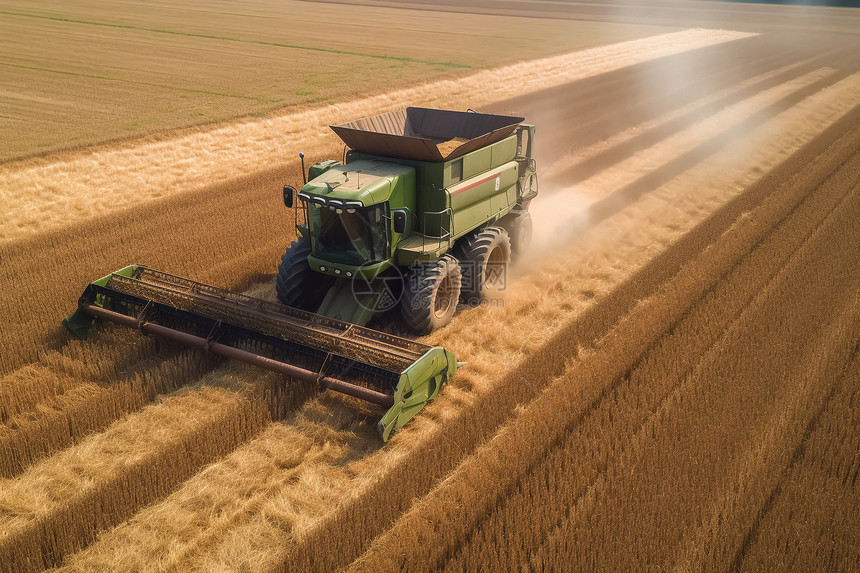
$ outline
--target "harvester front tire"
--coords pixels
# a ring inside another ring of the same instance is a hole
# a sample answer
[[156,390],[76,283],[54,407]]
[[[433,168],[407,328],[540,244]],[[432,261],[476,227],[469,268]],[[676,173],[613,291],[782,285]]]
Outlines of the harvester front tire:
[[460,293],[461,277],[460,267],[456,258],[450,255],[445,255],[435,262],[419,266],[408,276],[401,300],[401,315],[405,323],[418,334],[427,334],[450,323],[456,308]]
[[277,297],[282,304],[308,311],[315,312],[319,307],[325,294],[334,282],[334,278],[315,272],[310,268],[307,259],[311,252],[310,241],[305,238],[300,238],[289,245],[279,264],[276,286]]
[[511,261],[511,241],[507,231],[500,227],[488,227],[480,231],[467,235],[460,239],[455,249],[455,253],[461,264],[463,288],[461,290],[461,298],[468,304],[474,304],[503,289],[507,271]]

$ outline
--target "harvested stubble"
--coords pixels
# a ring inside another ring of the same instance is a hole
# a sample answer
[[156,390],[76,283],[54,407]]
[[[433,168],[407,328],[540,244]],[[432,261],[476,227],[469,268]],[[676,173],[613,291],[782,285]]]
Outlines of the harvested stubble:
[[[792,46],[753,63],[745,62],[723,69],[720,74],[710,76],[706,83],[693,79],[680,90],[684,98],[656,92],[651,99],[637,97],[634,105],[623,106],[618,112],[620,118],[613,117],[613,123],[599,118],[582,137],[581,144],[554,163],[551,172],[545,174],[541,182],[553,187],[569,185],[569,181],[583,181],[617,164],[619,156],[632,156],[643,150],[655,145],[720,111],[755,96],[759,93],[822,68],[833,68],[834,59],[845,51],[839,48],[813,56]],[[643,112],[637,107],[656,108],[662,106],[668,111],[665,115],[634,125],[619,133],[614,122],[627,115],[634,117]],[[716,86],[725,86],[721,90],[714,92]],[[675,108],[671,105],[678,98]]]
[[30,571],[58,565],[64,556],[89,544],[100,530],[126,519],[148,503],[166,495],[178,484],[209,462],[223,456],[258,432],[270,418],[263,404],[250,401],[240,393],[221,388],[203,387],[166,400],[118,422],[107,430],[34,466],[13,480],[4,481],[0,498],[0,563],[3,571]]
[[[59,377],[70,386],[63,392],[36,403],[34,407],[10,419],[0,429],[0,477],[15,476],[34,463],[56,451],[68,447],[93,433],[104,429],[117,420],[130,413],[138,410],[155,400],[156,396],[170,392],[197,378],[212,367],[213,360],[192,352],[184,352],[175,356],[161,355],[147,361],[146,368],[139,364],[129,376],[119,376],[111,382],[86,382],[96,377]],[[46,369],[42,375],[46,378],[58,378],[58,373]]]
[[[275,548],[281,545],[284,534],[300,534],[308,525],[308,515],[324,515],[339,502],[338,497],[353,484],[353,473],[340,471],[344,466],[350,468],[379,446],[378,438],[366,428],[372,427],[378,413],[361,412],[352,405],[325,398],[286,418],[283,423],[270,424],[263,432],[228,456],[188,480],[174,494],[140,512],[127,522],[108,532],[96,543],[68,559],[62,571],[88,571],[110,567],[121,561],[129,570],[146,569],[156,560],[164,569],[181,571],[242,570],[262,571],[275,569],[282,556]],[[270,551],[248,551],[259,546],[267,546]],[[291,495],[285,495],[285,487],[289,487]]]

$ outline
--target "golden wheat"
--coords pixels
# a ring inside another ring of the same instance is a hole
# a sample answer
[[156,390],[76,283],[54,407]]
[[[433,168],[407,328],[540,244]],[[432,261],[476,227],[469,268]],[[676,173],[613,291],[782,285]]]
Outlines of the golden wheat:
[[[455,475],[457,479],[447,481],[442,489],[447,493],[428,498],[410,512],[408,520],[379,539],[362,562],[375,567],[400,567],[411,563],[413,568],[445,559],[447,548],[462,542],[474,526],[467,516],[480,516],[493,506],[495,492],[505,493],[505,485],[514,490],[517,477],[511,468],[524,466],[527,452],[539,457],[541,449],[522,448],[523,436],[528,436],[528,442],[539,441],[543,428],[547,428],[553,436],[567,428],[556,415],[561,403],[575,404],[584,409],[597,398],[606,383],[624,375],[627,355],[633,350],[629,344],[641,330],[625,321],[620,328],[616,343],[598,356],[586,356],[575,374],[564,377],[555,387],[562,387],[572,396],[562,401],[548,398],[534,401],[535,414],[510,429],[507,440],[488,443],[488,456],[475,458],[474,464],[464,464]],[[774,220],[791,208],[808,189],[805,184],[791,195],[777,194],[771,203],[784,205],[776,210],[772,204],[761,208],[761,218],[744,217],[746,236],[735,233],[741,240],[733,239],[730,234],[722,239],[728,245],[710,250],[715,260],[730,262],[732,257],[742,256],[756,240],[756,235],[767,231]],[[594,459],[595,451],[588,444],[602,444],[600,435],[590,437],[577,428],[568,428],[570,446],[573,450],[547,460],[546,468],[560,467],[558,475],[566,475],[566,487],[573,487],[577,479],[590,479],[589,464],[613,456],[618,452],[607,452]],[[497,531],[517,532],[523,536],[535,535],[539,527],[517,528],[525,507],[533,507],[532,492],[539,491],[543,473],[535,472],[535,485],[522,484],[519,508],[509,522],[490,529],[492,540],[485,547],[496,548],[482,553],[483,558],[504,559],[509,551],[497,551],[502,540],[496,536]],[[688,287],[701,288],[702,271],[694,267],[688,270]],[[648,306],[637,309],[643,320],[654,321],[658,315]],[[652,396],[660,388],[651,377],[642,391]],[[616,404],[602,412],[602,416],[613,418],[612,412],[626,412],[623,406]],[[416,531],[421,531],[426,542],[415,547],[411,540]],[[641,410],[643,396],[634,396],[631,413]],[[577,465],[565,473],[565,459],[578,459]],[[675,296],[685,290],[666,287],[664,296]],[[497,563],[501,569],[516,568],[518,562],[506,563]],[[665,310],[685,308],[684,303],[664,305]],[[755,274],[760,268],[760,263],[754,261],[750,267]],[[564,510],[564,505],[547,502],[547,506]],[[704,324],[714,322],[714,316],[705,316]],[[717,266],[715,277],[721,276],[723,266]],[[577,417],[565,416],[562,420],[575,421]],[[468,561],[469,566],[478,566],[477,561]],[[735,294],[736,288],[728,288],[728,293]],[[397,531],[408,536],[401,538]],[[516,556],[515,548],[508,548]]]
[[[252,504],[243,509],[251,515],[238,514],[235,521],[225,524],[221,533],[227,541],[217,552],[226,557],[246,556],[252,563],[259,559],[277,560],[269,553],[273,540],[278,540],[285,562],[302,564],[307,567],[326,568],[326,563],[316,550],[328,527],[365,531],[364,537],[354,536],[342,542],[345,550],[332,557],[340,564],[346,555],[356,554],[379,527],[399,511],[396,497],[402,495],[400,483],[418,483],[425,472],[437,475],[456,465],[465,451],[475,447],[484,436],[491,435],[495,428],[514,408],[518,400],[527,401],[533,396],[531,388],[521,388],[511,393],[510,387],[523,384],[520,379],[508,378],[507,396],[481,400],[482,393],[502,393],[505,381],[498,378],[498,356],[486,353],[487,340],[492,340],[494,349],[512,363],[547,348],[545,340],[564,340],[568,345],[570,336],[555,339],[549,338],[553,331],[563,327],[585,308],[594,303],[594,292],[605,295],[612,281],[629,274],[634,252],[646,259],[653,254],[641,252],[641,245],[654,245],[655,235],[633,232],[628,253],[587,262],[582,269],[582,281],[572,281],[568,269],[572,262],[559,255],[555,266],[538,272],[533,284],[520,285],[522,294],[514,297],[504,311],[481,309],[465,313],[446,334],[455,339],[456,351],[474,358],[436,406],[406,431],[414,439],[423,440],[432,450],[423,455],[389,444],[382,456],[371,457],[360,474],[364,481],[339,481],[340,486],[327,494],[351,495],[361,491],[359,499],[376,501],[364,503],[349,500],[345,506],[309,506],[324,508],[321,515],[303,514],[300,519],[283,517],[284,531],[278,532],[282,522],[271,518],[277,507],[294,507],[299,495],[307,493],[288,484],[280,498],[265,500],[262,510]],[[704,219],[709,212],[700,205],[719,205],[728,195],[720,189],[710,198],[699,189],[690,189],[681,181],[671,192],[657,193],[641,201],[656,218],[648,221],[650,228],[659,228],[670,237],[680,234],[693,218]],[[628,308],[639,298],[671,276],[672,263],[661,259],[661,266],[648,270],[645,283],[630,287],[626,294],[607,300],[604,309],[608,316],[616,316],[619,310],[607,311],[615,302],[626,300],[619,309]],[[120,555],[135,529],[123,530],[123,535],[109,536],[82,555],[76,567],[84,568],[108,555]],[[531,362],[537,370],[554,360],[563,365],[570,347],[562,344],[552,357],[537,357]],[[627,229],[642,224],[642,205],[620,217]],[[429,444],[428,440],[437,435],[440,422],[456,436],[448,444]],[[760,200],[762,193],[750,192],[732,210],[736,217],[746,208]],[[660,220],[656,214],[666,211],[665,205],[675,202],[690,211],[678,210],[674,219]],[[675,256],[681,261],[699,251],[706,242],[692,243]],[[480,411],[482,420],[450,409],[451,403]],[[202,531],[188,544],[209,547],[212,538]],[[499,339],[497,334],[502,326],[521,335],[511,340]],[[177,556],[179,564],[201,563],[193,551],[188,555]],[[260,543],[246,541],[236,548],[236,541],[253,530]],[[830,116],[824,114],[816,130],[846,109],[837,107]],[[702,235],[714,240],[719,224],[709,224]],[[133,552],[144,556],[158,553],[159,549],[142,547]],[[168,516],[174,500],[168,500],[159,511],[159,516]],[[331,468],[316,468],[323,476],[344,475]],[[231,489],[224,486],[222,503],[229,503]],[[743,167],[737,189],[743,189],[743,178],[750,176]],[[569,314],[559,316],[557,309],[566,304]],[[530,378],[537,390],[546,382]],[[713,176],[713,172],[698,175],[700,181]],[[378,488],[370,486],[376,478],[382,482]],[[137,531],[144,531],[148,522],[142,521]],[[754,165],[761,157],[755,156],[746,165]],[[773,220],[777,213],[767,217],[762,225]],[[487,411],[497,412],[497,417],[485,416]],[[605,275],[602,281],[594,282],[594,276]],[[617,228],[605,232],[610,236],[617,233]],[[613,269],[613,279],[608,279],[608,269]],[[387,499],[392,503],[380,504],[378,499]],[[813,129],[801,144],[817,132]],[[590,297],[581,293],[586,290],[593,290]],[[841,88],[834,93],[851,94]],[[741,244],[737,253],[743,253],[745,246]],[[513,316],[522,321],[512,325]],[[851,87],[851,83],[837,85]]]
[[165,495],[184,479],[196,472],[206,463],[222,456],[257,432],[268,418],[267,412],[237,393],[221,389],[204,387],[148,407],[139,413],[115,424],[105,432],[34,466],[13,480],[6,480],[0,496],[0,519],[3,523],[0,535],[0,563],[4,571],[36,570],[57,565],[64,555],[90,543],[100,529],[124,520],[150,501]]
[[858,513],[857,479],[860,466],[857,453],[860,449],[860,410],[856,406],[860,397],[860,347],[855,347],[853,361],[843,372],[819,417],[809,427],[804,441],[796,450],[786,476],[774,491],[750,533],[738,569],[742,571],[759,571],[779,562],[790,562],[803,569],[853,570],[860,566],[860,528],[855,520]]
[[[545,233],[557,241],[536,255],[509,291],[504,307],[464,310],[450,327],[426,340],[446,345],[470,361],[437,401],[383,449],[372,430],[377,409],[315,391],[235,364],[212,372],[191,353],[173,354],[131,332],[111,349],[112,328],[97,331],[95,343],[69,342],[55,324],[86,282],[133,260],[231,288],[251,287],[270,298],[274,265],[292,233],[291,215],[278,204],[278,185],[299,173],[275,160],[267,173],[190,192],[208,171],[174,169],[164,175],[184,193],[0,247],[2,284],[17,285],[0,301],[9,312],[0,341],[22,347],[0,357],[0,397],[11,397],[0,413],[0,453],[7,462],[0,492],[0,568],[26,570],[66,563],[69,570],[162,567],[177,570],[330,570],[351,565],[353,569],[536,569],[753,567],[780,557],[762,543],[786,543],[778,530],[791,503],[812,517],[837,569],[856,555],[831,536],[850,541],[853,522],[840,511],[817,512],[798,499],[796,482],[825,467],[843,480],[825,479],[829,491],[851,500],[845,480],[857,474],[852,439],[838,423],[832,397],[850,394],[847,381],[829,385],[850,354],[858,330],[846,292],[856,289],[857,232],[839,241],[857,218],[857,179],[841,170],[837,185],[821,186],[824,177],[856,151],[858,138],[856,55],[844,52],[825,70],[811,62],[789,68],[769,90],[732,92],[739,98],[694,130],[670,130],[673,114],[643,129],[662,138],[648,146],[634,135],[555,168],[560,175],[597,158],[619,166],[590,176],[588,187],[557,192],[553,207],[577,196],[571,207],[547,209]],[[831,420],[813,424],[812,437],[829,431],[846,445],[811,469],[791,457],[812,419]],[[554,59],[560,82],[600,67],[624,65],[598,49],[580,70],[568,56]],[[237,155],[210,173],[240,174],[251,168]],[[778,367],[792,357],[790,383],[778,384]],[[770,350],[761,365],[744,351],[756,345]],[[306,116],[291,119],[290,130],[316,127]],[[548,85],[512,86],[496,80],[500,94]],[[733,34],[692,33],[678,39],[727,38]],[[378,112],[400,104],[391,97],[374,100]],[[838,515],[844,522],[828,530],[824,515]],[[805,564],[822,553],[800,547]],[[174,149],[160,159],[179,159],[184,150]],[[803,269],[817,269],[819,281],[803,275]],[[337,151],[324,139],[315,150]]]
[[[648,454],[671,460],[707,459],[706,452],[725,445],[700,442],[698,454],[679,458],[671,454],[671,439],[680,440],[691,433],[665,427],[666,413],[683,401],[685,411],[693,406],[691,397],[684,398],[679,387],[694,393],[699,389],[685,372],[702,359],[696,349],[709,350],[716,336],[743,311],[745,318],[753,313],[745,307],[751,296],[777,270],[781,270],[784,256],[771,259],[773,253],[756,251],[737,269],[731,272],[729,282],[719,285],[701,311],[693,309],[658,348],[642,358],[632,375],[621,380],[612,392],[582,421],[569,430],[569,436],[533,469],[526,480],[516,485],[513,493],[473,537],[472,544],[450,567],[472,567],[482,560],[492,568],[514,569],[539,547],[538,556],[531,559],[531,565],[539,569],[551,568],[559,562],[560,546],[576,554],[573,562],[604,567],[613,561],[629,563],[620,555],[612,555],[614,544],[588,538],[592,535],[619,535],[628,529],[610,516],[586,517],[582,515],[606,510],[628,514],[622,499],[641,495],[635,488],[610,495],[607,490],[617,491],[616,483],[622,482],[634,487],[642,485],[640,472],[635,472],[632,485],[628,468],[641,466],[630,458],[632,450],[648,448],[648,441],[667,436],[667,441],[648,449]],[[679,516],[688,514],[659,509],[659,522],[634,521],[637,535],[645,538],[645,545],[635,552],[636,558],[658,565],[662,557],[652,551],[677,545],[679,541],[658,537],[685,531]],[[827,387],[828,375],[825,368],[796,377],[801,381],[826,382],[810,387],[801,384],[799,390],[818,393],[818,401],[806,395],[800,400],[785,389],[786,397],[770,406],[783,413],[784,401],[807,414],[813,411]],[[769,238],[770,250],[789,252],[807,236],[789,220],[782,235],[798,234],[789,241],[779,235]],[[813,353],[823,355],[857,336],[857,321],[849,328],[829,329],[834,339],[824,345],[825,353],[813,347]],[[522,519],[523,511],[536,506],[544,508],[536,518],[535,527],[520,529],[511,526]],[[722,381],[719,391],[723,397],[711,399],[714,408],[728,396],[746,395],[730,387],[730,381]],[[663,467],[662,472],[674,472],[687,478],[709,469]],[[711,540],[692,536],[688,546],[707,551]],[[779,450],[778,444],[768,442],[767,455],[754,458],[769,462],[778,461],[771,457]],[[744,499],[756,499],[748,485],[767,481],[758,475],[742,489]],[[723,566],[733,558],[733,554],[718,556],[716,567]],[[790,445],[797,442],[778,432],[773,437]],[[564,384],[575,384],[575,371],[563,379]],[[600,531],[592,534],[587,524],[601,523]],[[755,258],[770,263],[771,270],[765,272]],[[738,310],[727,314],[727,301],[734,303]],[[830,366],[844,364],[843,355],[831,361]],[[673,382],[667,372],[680,372],[681,378]],[[709,492],[706,484],[695,485],[694,491]],[[548,475],[555,476],[548,487],[541,487]],[[701,563],[686,563],[686,568],[700,568]],[[573,516],[577,516],[578,529],[572,529]],[[720,508],[746,506],[724,503]],[[708,535],[721,528],[711,524]],[[594,553],[593,547],[599,547],[605,555]],[[652,503],[654,498],[644,498],[640,503]],[[745,377],[742,384],[751,384],[752,378]],[[701,381],[703,375],[700,371],[693,379]],[[736,337],[723,335],[726,339],[737,341]],[[742,471],[747,467],[741,463],[736,466]],[[799,215],[794,218],[803,223],[804,217]],[[682,498],[680,490],[671,495]],[[806,227],[816,228],[815,220]],[[838,314],[840,309],[837,305],[832,311]],[[546,531],[554,532],[545,540]],[[823,204],[825,216],[829,205]],[[502,531],[510,532],[501,539]],[[649,542],[647,535],[656,536]],[[781,359],[777,352],[772,358]]]

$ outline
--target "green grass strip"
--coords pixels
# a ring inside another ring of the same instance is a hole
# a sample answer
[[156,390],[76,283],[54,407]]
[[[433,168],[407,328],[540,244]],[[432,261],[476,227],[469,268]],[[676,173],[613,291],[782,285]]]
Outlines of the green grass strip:
[[274,103],[280,100],[268,99],[238,94],[234,94],[205,90],[189,88],[185,88],[173,85],[167,85],[112,77],[61,70],[4,62],[0,62],[0,66],[4,66],[72,76],[88,78],[107,81],[112,81],[167,89],[223,97],[248,100],[265,103]]
[[469,69],[473,66],[451,62],[440,62],[428,61],[407,57],[402,57],[379,54],[370,54],[337,49],[295,45],[261,40],[243,40],[238,38],[172,30],[140,27],[128,25],[71,19],[66,17],[0,11],[0,14],[14,16],[77,24],[123,29],[214,40],[278,47],[292,49],[370,58],[453,68]]

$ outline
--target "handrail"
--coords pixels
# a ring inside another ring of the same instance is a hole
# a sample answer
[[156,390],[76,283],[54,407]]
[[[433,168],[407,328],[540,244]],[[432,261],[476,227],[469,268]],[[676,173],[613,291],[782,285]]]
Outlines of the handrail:
[[[448,213],[448,226],[445,228],[446,232],[438,237],[441,240],[445,239],[448,244],[447,248],[450,249],[452,244],[453,226],[453,212],[451,207],[438,211],[427,211],[423,213],[422,231],[425,231],[427,226],[427,215],[436,215],[440,216],[440,228],[443,228],[441,224],[441,215]],[[425,232],[422,232],[422,254],[427,254],[426,245],[426,240],[428,236]]]

